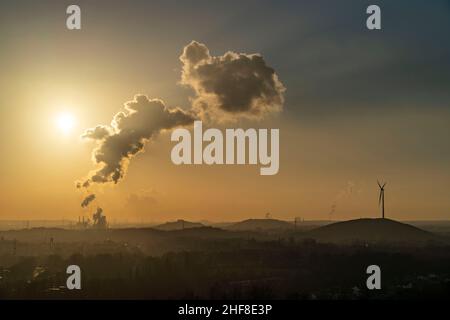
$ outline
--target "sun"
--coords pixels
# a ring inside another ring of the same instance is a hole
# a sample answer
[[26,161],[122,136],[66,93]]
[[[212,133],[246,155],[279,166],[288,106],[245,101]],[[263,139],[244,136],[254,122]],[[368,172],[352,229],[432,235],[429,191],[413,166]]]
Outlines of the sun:
[[57,127],[63,134],[67,134],[71,132],[74,127],[75,123],[75,118],[72,114],[65,112],[57,115],[55,121]]

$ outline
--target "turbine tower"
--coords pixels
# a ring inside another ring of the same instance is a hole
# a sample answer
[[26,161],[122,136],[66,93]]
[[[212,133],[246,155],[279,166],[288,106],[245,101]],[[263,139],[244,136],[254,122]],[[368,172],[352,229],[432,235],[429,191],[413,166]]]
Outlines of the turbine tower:
[[382,217],[384,220],[385,216],[385,209],[384,192],[384,188],[386,184],[386,182],[385,182],[382,184],[377,180],[378,185],[380,189],[379,198],[379,206],[381,206],[382,212]]

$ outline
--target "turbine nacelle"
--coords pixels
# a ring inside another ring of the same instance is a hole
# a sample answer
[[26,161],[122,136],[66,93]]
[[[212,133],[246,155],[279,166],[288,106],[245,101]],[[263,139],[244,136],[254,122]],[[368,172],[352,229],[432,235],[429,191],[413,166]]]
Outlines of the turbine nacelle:
[[379,198],[379,206],[381,206],[382,210],[382,218],[386,217],[385,216],[384,203],[384,187],[386,186],[386,182],[385,181],[382,185],[377,179],[377,183],[380,189]]

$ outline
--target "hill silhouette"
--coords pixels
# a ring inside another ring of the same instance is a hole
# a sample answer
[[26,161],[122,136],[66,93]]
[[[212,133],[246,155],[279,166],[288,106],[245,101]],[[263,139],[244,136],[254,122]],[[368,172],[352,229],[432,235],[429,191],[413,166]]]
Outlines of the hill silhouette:
[[192,228],[196,228],[203,227],[204,225],[200,223],[191,222],[183,220],[176,220],[178,221],[168,222],[155,226],[154,229],[167,231],[180,230]]
[[378,219],[358,219],[335,223],[318,228],[305,233],[303,237],[315,239],[320,242],[343,243],[355,242],[382,243],[397,243],[414,244],[434,242],[439,242],[443,241],[440,237],[432,233],[410,225],[389,219]]
[[226,227],[225,229],[236,231],[265,231],[285,229],[293,229],[294,225],[288,222],[274,219],[249,219],[239,222],[235,223]]

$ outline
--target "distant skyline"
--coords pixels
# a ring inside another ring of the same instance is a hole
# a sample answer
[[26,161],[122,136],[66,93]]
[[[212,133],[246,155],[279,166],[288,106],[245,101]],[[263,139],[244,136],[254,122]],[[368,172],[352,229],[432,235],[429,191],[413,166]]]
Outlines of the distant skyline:
[[189,113],[196,100],[195,76],[191,75],[190,86],[183,82],[183,50],[193,41],[205,44],[213,58],[223,56],[229,51],[246,55],[259,54],[275,73],[286,90],[274,93],[272,101],[283,102],[282,110],[270,113],[261,120],[239,118],[233,122],[208,124],[220,128],[280,128],[280,167],[277,175],[261,177],[258,166],[175,166],[171,160],[170,129],[154,136],[144,153],[138,154],[128,166],[126,176],[116,185],[95,185],[96,205],[101,206],[110,221],[158,222],[176,220],[236,221],[251,218],[264,218],[268,211],[274,219],[340,220],[380,216],[377,180],[386,181],[386,217],[400,220],[450,220],[450,151],[448,140],[450,133],[450,8],[449,1],[376,1],[382,9],[382,30],[370,31],[365,28],[366,8],[371,2],[347,0],[344,4],[333,1],[197,1],[193,3],[170,1],[76,1],[82,11],[82,30],[69,32],[65,26],[67,2],[57,1],[7,1],[0,3],[0,37],[2,44],[0,55],[0,151],[3,155],[0,168],[0,220],[76,220],[80,215],[91,216],[95,208],[84,209],[79,206],[85,195],[74,186],[96,168],[92,160],[93,143],[79,138],[88,129],[110,124],[114,116],[137,94],[164,101],[165,106]]

